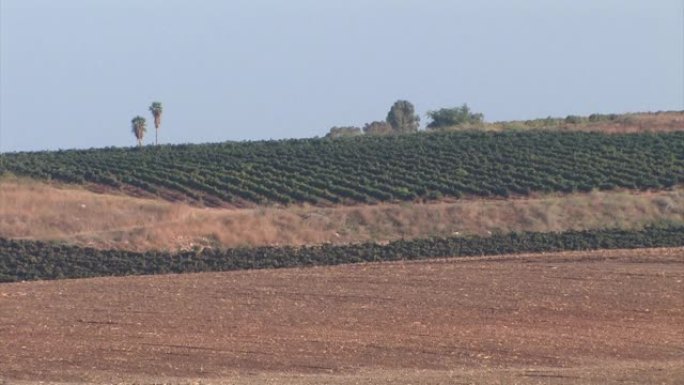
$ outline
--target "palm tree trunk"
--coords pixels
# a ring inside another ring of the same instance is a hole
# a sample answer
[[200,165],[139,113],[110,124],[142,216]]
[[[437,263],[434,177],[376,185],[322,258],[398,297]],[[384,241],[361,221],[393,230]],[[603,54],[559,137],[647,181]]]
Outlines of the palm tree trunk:
[[155,145],[158,146],[158,128],[155,128]]

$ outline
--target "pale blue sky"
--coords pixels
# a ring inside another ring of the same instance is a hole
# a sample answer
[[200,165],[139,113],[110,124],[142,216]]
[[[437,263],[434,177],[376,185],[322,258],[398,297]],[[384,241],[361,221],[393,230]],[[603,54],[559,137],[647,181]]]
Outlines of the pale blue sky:
[[147,108],[154,99],[163,102],[165,110],[159,139],[165,143],[176,143],[323,136],[332,125],[357,125],[384,118],[391,104],[398,99],[412,100],[425,123],[425,111],[467,103],[489,121],[581,114],[684,109],[684,2],[680,0],[339,0],[274,0],[189,1],[169,0],[0,0],[0,151],[10,151],[135,145],[129,126],[133,115],[145,115],[151,127],[145,142],[154,141],[153,127]]

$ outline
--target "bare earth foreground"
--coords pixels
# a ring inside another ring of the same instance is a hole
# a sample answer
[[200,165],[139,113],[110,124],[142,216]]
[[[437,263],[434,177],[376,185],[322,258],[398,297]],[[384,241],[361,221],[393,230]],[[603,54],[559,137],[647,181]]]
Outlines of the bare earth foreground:
[[70,383],[279,384],[576,384],[684,384],[684,248],[628,251],[582,252],[443,260],[412,263],[361,264],[333,267],[144,277],[89,279],[0,285],[0,384],[21,384],[41,381]]

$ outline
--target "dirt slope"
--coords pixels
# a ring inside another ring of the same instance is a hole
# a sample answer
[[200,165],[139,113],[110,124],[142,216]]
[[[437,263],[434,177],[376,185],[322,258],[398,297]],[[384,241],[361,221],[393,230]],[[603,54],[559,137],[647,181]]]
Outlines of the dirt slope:
[[192,379],[201,379],[203,383],[281,383],[302,384],[325,383],[617,383],[683,383],[684,375],[684,248],[625,251],[562,253],[408,263],[368,264],[321,268],[22,283],[0,285],[0,382],[49,380],[77,383],[150,383],[165,380],[175,383],[191,383]]
[[79,188],[52,185],[29,181],[0,180],[0,237],[64,241],[78,245],[141,251],[152,249],[186,249],[195,246],[228,246],[289,244],[344,243],[449,236],[455,233],[485,234],[496,231],[557,231],[611,227],[630,228],[658,220],[684,221],[684,190],[639,193],[625,192],[604,192],[503,200],[463,200],[425,204],[389,204],[346,207],[320,207],[300,206],[285,208],[222,209],[204,209],[177,203],[95,193]]

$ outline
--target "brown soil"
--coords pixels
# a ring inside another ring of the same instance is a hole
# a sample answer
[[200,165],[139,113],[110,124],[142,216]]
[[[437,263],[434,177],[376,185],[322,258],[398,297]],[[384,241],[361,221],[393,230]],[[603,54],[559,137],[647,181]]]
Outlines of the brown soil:
[[113,278],[4,284],[0,288],[0,383],[55,381],[78,383],[191,383],[272,384],[479,383],[558,384],[651,383],[680,384],[684,382],[684,248],[625,251],[581,252],[442,260],[414,263],[361,264],[333,267],[145,277]]
[[173,250],[212,246],[297,245],[323,243],[351,243],[371,241],[381,242],[399,239],[452,236],[456,233],[485,235],[489,232],[532,231],[557,231],[611,227],[631,228],[662,220],[684,223],[684,189],[669,191],[638,193],[621,191],[501,200],[467,200],[445,201],[426,204],[410,203],[332,207],[299,206],[284,208],[210,209],[156,200],[101,194],[70,186],[62,186],[22,180],[2,180],[0,184],[0,237],[63,241],[83,246],[137,250],[162,249]]

